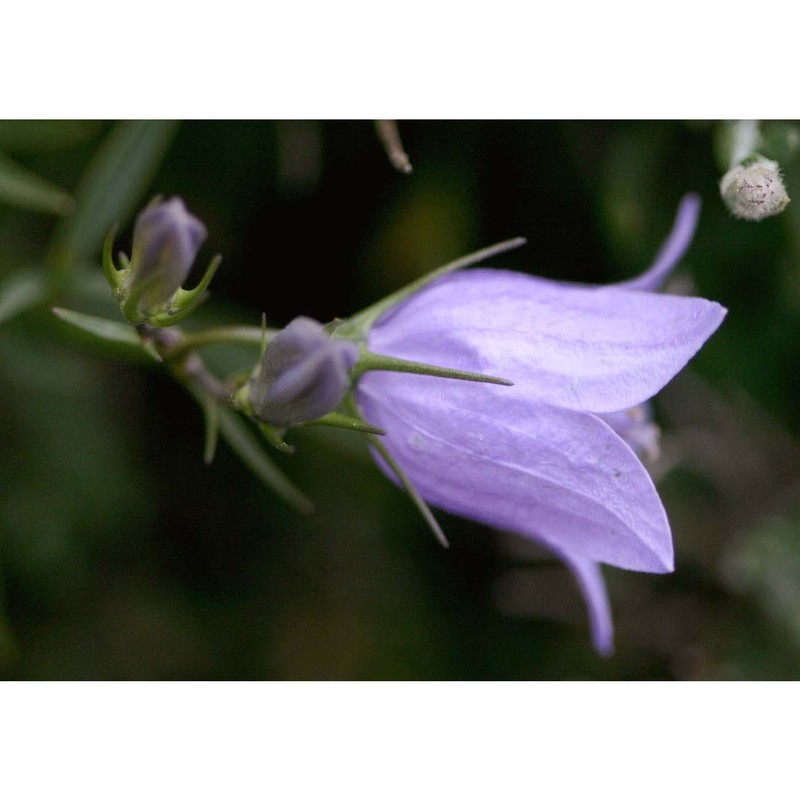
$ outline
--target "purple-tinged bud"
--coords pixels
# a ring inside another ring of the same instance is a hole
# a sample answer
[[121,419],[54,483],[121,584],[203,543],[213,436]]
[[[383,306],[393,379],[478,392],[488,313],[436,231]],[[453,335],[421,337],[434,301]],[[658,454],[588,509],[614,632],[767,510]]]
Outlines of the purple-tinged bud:
[[201,245],[206,237],[206,228],[199,220],[188,212],[182,200],[175,197],[169,200],[152,205],[140,213],[135,221],[130,274],[125,293],[136,298],[136,308],[146,316],[165,307],[172,299],[187,277]]
[[320,323],[307,317],[297,317],[274,337],[264,352],[257,372],[249,383],[249,399],[253,415],[264,422],[280,426],[286,426],[315,420],[336,409],[350,389],[351,383],[350,373],[358,357],[359,347],[353,342],[331,338]]

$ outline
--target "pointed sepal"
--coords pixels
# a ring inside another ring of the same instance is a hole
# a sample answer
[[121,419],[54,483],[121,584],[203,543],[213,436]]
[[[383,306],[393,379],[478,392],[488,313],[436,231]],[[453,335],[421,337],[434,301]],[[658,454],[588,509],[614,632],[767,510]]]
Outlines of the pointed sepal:
[[366,372],[374,370],[400,372],[459,380],[492,384],[506,386],[512,386],[513,382],[504,378],[496,377],[474,372],[448,368],[371,353],[363,350],[353,370],[353,379],[356,380]]
[[430,508],[407,477],[399,464],[390,453],[381,439],[376,436],[370,436],[370,444],[376,450],[403,487],[440,544],[445,548],[449,548],[449,544],[438,522],[435,518]]
[[340,428],[357,432],[381,436],[386,434],[384,430],[376,426],[370,424],[360,418],[337,412],[330,412],[316,420],[305,424],[306,426],[319,425]]
[[150,321],[154,324],[165,327],[181,321],[199,307],[208,297],[208,288],[222,261],[222,255],[217,255],[211,261],[202,278],[195,288],[189,290],[179,289],[165,310],[154,315]]
[[126,269],[117,269],[113,259],[113,245],[118,226],[116,222],[109,231],[104,241],[102,252],[102,263],[105,276],[116,296],[121,288]]

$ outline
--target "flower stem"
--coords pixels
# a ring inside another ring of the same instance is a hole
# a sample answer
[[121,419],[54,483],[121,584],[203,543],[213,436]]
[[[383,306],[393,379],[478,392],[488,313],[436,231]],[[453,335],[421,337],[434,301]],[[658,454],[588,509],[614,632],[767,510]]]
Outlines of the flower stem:
[[260,327],[243,325],[239,326],[232,325],[206,329],[194,332],[184,333],[182,341],[177,345],[177,351],[195,349],[212,345],[241,344],[253,345],[260,347],[264,338],[268,341],[278,333],[278,329],[267,329],[265,334]]

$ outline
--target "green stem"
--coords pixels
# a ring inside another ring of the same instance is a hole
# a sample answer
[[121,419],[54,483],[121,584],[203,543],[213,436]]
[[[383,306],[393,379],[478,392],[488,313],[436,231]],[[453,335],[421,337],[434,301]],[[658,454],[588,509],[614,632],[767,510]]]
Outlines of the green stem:
[[[242,325],[238,326],[232,325],[206,329],[198,331],[185,333],[182,341],[178,346],[178,350],[199,348],[213,345],[240,344],[252,345],[260,347],[265,334],[260,327]],[[278,333],[278,329],[266,329],[267,342]]]

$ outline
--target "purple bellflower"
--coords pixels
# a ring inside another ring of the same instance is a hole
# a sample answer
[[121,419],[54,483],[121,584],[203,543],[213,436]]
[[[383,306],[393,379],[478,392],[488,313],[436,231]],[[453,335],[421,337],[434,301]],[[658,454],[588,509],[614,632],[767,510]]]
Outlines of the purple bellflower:
[[368,333],[368,349],[377,354],[503,377],[514,382],[511,387],[433,379],[424,375],[377,371],[364,374],[355,394],[366,421],[386,431],[381,442],[421,497],[434,506],[537,541],[563,560],[576,578],[587,603],[594,647],[604,655],[613,651],[613,621],[600,563],[637,571],[660,573],[673,571],[672,537],[665,510],[649,475],[636,453],[655,450],[658,439],[646,403],[690,360],[721,323],[727,311],[719,304],[699,298],[655,294],[682,256],[695,233],[700,198],[690,194],[681,202],[674,228],[651,267],[638,278],[617,285],[591,286],[557,282],[503,270],[471,269],[442,276],[381,315]]

